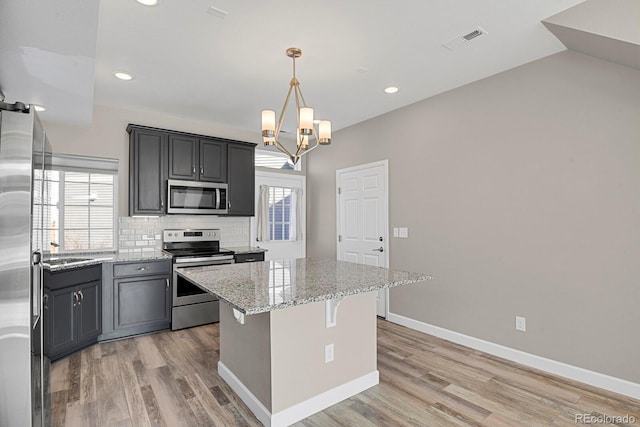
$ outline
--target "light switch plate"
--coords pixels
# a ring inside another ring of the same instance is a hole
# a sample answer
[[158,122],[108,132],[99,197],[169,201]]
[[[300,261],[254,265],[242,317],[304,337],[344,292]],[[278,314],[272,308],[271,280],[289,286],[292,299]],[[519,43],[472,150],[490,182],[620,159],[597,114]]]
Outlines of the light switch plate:
[[399,237],[402,238],[408,238],[408,228],[406,227],[402,227],[400,228],[399,229]]
[[393,230],[393,237],[397,238],[398,236],[399,238],[399,231],[398,227],[394,227]]

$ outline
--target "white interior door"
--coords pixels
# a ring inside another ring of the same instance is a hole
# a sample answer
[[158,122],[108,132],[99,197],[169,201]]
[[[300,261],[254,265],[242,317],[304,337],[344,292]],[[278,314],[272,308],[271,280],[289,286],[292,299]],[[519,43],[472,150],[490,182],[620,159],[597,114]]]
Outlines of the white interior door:
[[[343,169],[336,170],[337,198],[337,224],[338,232],[337,255],[338,260],[388,268],[389,263],[388,240],[388,160],[376,162]],[[388,290],[378,291],[378,299],[377,312],[378,316],[387,317],[387,300]]]
[[[256,171],[256,183],[255,206],[257,215],[260,186],[267,185],[273,189],[277,195],[274,200],[278,205],[281,200],[280,194],[286,198],[287,191],[296,188],[302,188],[302,197],[299,201],[301,209],[301,217],[299,222],[302,238],[298,240],[280,240],[281,233],[274,233],[275,240],[257,242],[256,238],[257,216],[251,218],[250,225],[251,230],[250,237],[252,246],[258,246],[267,250],[265,257],[266,260],[297,258],[304,258],[306,255],[306,177],[302,175],[289,174],[274,172]],[[276,228],[287,224],[271,224]],[[273,219],[277,222],[281,220],[282,215]]]

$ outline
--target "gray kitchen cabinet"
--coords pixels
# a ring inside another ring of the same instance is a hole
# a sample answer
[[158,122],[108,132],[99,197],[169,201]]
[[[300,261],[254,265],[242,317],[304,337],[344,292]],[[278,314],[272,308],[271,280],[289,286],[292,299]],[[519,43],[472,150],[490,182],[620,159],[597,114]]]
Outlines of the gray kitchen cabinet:
[[255,144],[241,143],[229,143],[227,148],[228,160],[228,216],[255,216],[255,211],[254,197],[255,191]]
[[256,262],[265,260],[265,252],[253,252],[251,253],[236,253],[234,256],[234,262],[237,263]]
[[226,182],[227,178],[227,155],[226,150],[227,146],[226,142],[221,141],[211,138],[199,138],[193,135],[187,135],[179,133],[168,133],[169,155],[169,178],[172,179],[213,182]]
[[103,332],[99,339],[104,340],[168,329],[171,323],[172,287],[171,281],[172,267],[170,259],[155,260],[120,263],[104,263],[103,268],[103,276],[104,280],[103,295],[104,306],[103,313]]
[[129,215],[165,215],[166,209],[168,162],[168,133],[151,128],[129,124],[126,131],[130,134],[129,201]]
[[44,282],[45,286],[44,295],[44,315],[47,316],[49,332],[45,346],[45,350],[53,361],[96,342],[98,337],[101,333],[102,317],[102,296],[101,265],[90,266],[52,272],[48,270],[45,271]]
[[199,146],[197,138],[180,134],[168,134],[169,160],[169,171],[168,175],[170,179],[197,180],[199,172]]
[[228,183],[228,216],[251,216],[255,214],[254,202],[255,180],[255,150],[256,144],[130,124],[127,129],[130,135],[130,155],[129,188],[130,194],[129,215],[165,215],[167,203],[167,179]]
[[227,182],[227,143],[225,142],[213,139],[199,139],[199,146],[200,173],[198,177],[199,181],[221,182],[223,183]]

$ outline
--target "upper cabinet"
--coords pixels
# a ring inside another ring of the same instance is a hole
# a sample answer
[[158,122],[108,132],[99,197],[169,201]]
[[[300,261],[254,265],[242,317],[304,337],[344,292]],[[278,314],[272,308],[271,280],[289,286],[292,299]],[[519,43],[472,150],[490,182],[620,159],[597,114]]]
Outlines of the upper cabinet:
[[230,143],[227,148],[228,152],[228,186],[229,190],[228,199],[228,215],[239,216],[254,216],[255,212],[254,196],[255,192],[255,146],[244,144],[238,144]]
[[254,165],[256,144],[154,128],[130,124],[127,129],[130,135],[130,194],[129,215],[166,215],[167,179],[228,183],[229,192],[228,197],[229,216],[254,216],[255,169]]
[[179,134],[168,134],[169,160],[169,179],[176,179],[213,182],[226,182],[227,176],[227,143],[219,140],[201,138]]
[[168,136],[166,132],[133,125],[129,125],[127,129],[130,135],[129,202],[129,215],[163,215],[166,211],[167,179],[168,172],[167,149]]

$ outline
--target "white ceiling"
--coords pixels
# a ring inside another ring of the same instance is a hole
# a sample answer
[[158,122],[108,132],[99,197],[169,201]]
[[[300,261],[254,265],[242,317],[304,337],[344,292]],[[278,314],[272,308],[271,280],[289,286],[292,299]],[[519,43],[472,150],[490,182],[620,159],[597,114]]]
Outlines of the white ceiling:
[[[0,87],[9,101],[38,102],[48,107],[43,119],[89,126],[92,103],[138,110],[161,112],[173,116],[259,131],[261,109],[281,110],[291,76],[291,60],[285,56],[286,48],[296,46],[304,51],[297,63],[297,75],[307,103],[316,109],[316,117],[332,120],[334,131],[417,101],[563,50],[564,46],[542,25],[540,21],[583,0],[352,0],[348,1],[252,0],[159,0],[158,6],[146,7],[133,0],[102,0],[96,24],[97,0],[58,0],[52,3],[33,0],[3,0],[0,5]],[[454,50],[445,49],[442,44],[481,27],[488,32]],[[115,78],[112,72],[123,70],[135,75],[128,83]],[[206,13],[210,5],[229,13],[225,19]],[[393,84],[401,89],[394,95],[384,94],[383,89]],[[24,21],[29,21],[30,31],[25,31]],[[87,83],[95,77],[94,87]]]

